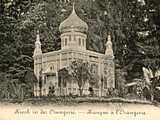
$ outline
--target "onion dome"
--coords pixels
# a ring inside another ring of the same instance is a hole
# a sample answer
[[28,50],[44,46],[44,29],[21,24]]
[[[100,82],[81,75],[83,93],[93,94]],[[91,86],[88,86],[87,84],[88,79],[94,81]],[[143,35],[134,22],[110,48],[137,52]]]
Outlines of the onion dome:
[[85,33],[88,31],[88,27],[87,23],[80,19],[77,15],[74,8],[74,4],[73,3],[73,8],[72,12],[67,19],[64,20],[60,25],[59,29],[61,33],[67,32],[74,31]]

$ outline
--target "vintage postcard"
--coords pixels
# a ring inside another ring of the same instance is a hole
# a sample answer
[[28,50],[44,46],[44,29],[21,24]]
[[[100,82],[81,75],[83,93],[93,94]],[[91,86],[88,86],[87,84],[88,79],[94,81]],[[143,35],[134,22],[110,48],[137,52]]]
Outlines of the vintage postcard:
[[22,0],[1,0],[0,3],[0,120],[92,120],[160,120],[160,13],[160,2],[157,0]]

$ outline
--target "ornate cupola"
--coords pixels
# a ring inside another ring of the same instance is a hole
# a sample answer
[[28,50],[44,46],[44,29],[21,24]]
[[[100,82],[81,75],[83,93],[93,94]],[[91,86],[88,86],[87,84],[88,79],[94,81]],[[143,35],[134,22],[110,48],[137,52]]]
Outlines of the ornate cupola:
[[67,19],[66,19],[60,24],[59,28],[61,35],[61,48],[64,49],[74,49],[74,48],[78,49],[82,49],[82,50],[86,49],[86,40],[87,36],[86,34],[88,30],[88,26],[86,22],[85,22],[81,19],[80,18],[76,13],[75,8],[73,3],[73,7],[72,12]]
[[36,57],[34,56],[42,55],[41,44],[40,40],[39,31],[37,31],[37,35],[35,44],[35,48],[33,56]]

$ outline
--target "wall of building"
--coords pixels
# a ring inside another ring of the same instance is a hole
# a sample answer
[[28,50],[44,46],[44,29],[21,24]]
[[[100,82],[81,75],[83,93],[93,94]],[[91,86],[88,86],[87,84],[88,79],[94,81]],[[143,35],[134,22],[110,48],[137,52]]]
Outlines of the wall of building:
[[[103,63],[102,54],[98,54],[93,52],[93,53],[88,51],[68,50],[67,51],[63,51],[47,53],[43,54],[43,58],[41,59],[35,59],[35,69],[34,69],[37,76],[37,77],[39,76],[39,72],[42,65],[43,73],[46,73],[49,68],[52,67],[53,67],[54,70],[52,71],[56,73],[59,70],[65,67],[70,65],[72,61],[76,60],[81,59],[85,61],[89,61],[91,64],[95,64],[97,67],[97,72],[100,77],[102,75],[103,67]],[[48,81],[43,87],[42,89],[44,90],[46,94],[48,93],[48,89],[51,84]],[[85,91],[87,94],[88,90],[88,86],[89,87],[88,85],[86,89],[85,87]],[[52,78],[56,81],[59,81],[55,79],[56,78],[58,79],[58,76],[57,76],[54,78]],[[97,89],[101,89],[99,87],[93,86],[94,87]],[[100,81],[97,81],[98,86],[100,83],[101,85]],[[78,87],[76,88],[77,87],[73,88],[74,90],[75,88],[77,92]],[[69,85],[69,84],[67,85],[72,86],[71,84]]]

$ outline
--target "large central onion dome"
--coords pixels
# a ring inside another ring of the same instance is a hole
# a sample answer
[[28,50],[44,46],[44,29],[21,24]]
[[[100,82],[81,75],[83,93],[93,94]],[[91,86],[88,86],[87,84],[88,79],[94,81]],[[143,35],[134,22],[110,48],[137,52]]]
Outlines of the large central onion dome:
[[59,29],[61,33],[67,32],[74,31],[85,33],[88,31],[88,27],[87,23],[80,19],[77,15],[74,8],[74,4],[73,6],[73,8],[72,12],[67,19],[66,19],[60,24]]

